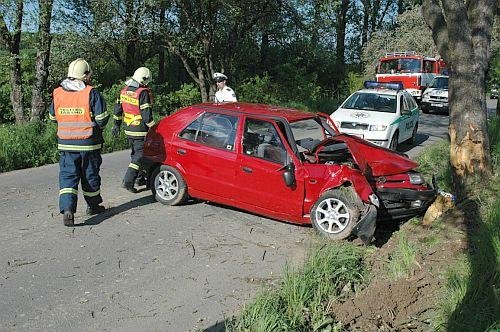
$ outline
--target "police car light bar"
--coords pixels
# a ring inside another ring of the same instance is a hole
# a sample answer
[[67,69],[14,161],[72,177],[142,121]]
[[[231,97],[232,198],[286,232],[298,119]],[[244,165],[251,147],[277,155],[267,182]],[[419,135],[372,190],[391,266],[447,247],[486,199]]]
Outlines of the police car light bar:
[[394,90],[402,90],[404,89],[403,84],[402,82],[388,82],[390,83],[385,82],[365,81],[364,83],[364,87],[368,89],[378,89],[382,88]]

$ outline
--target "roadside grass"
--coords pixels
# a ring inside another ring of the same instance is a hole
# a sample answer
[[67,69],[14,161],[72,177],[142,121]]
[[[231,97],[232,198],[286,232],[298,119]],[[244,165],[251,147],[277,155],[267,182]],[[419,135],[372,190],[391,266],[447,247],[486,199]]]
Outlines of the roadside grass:
[[311,248],[305,264],[300,268],[293,268],[287,265],[284,269],[283,282],[275,289],[264,289],[255,299],[252,303],[246,306],[241,314],[230,321],[225,328],[229,331],[340,331],[342,325],[329,315],[328,307],[330,302],[340,297],[349,295],[367,282],[369,271],[364,260],[368,249],[349,243],[342,243],[332,242],[325,239],[318,239],[316,244]]
[[396,241],[396,245],[394,249],[389,256],[389,260],[387,265],[389,277],[393,280],[400,278],[408,277],[414,269],[418,264],[416,257],[417,253],[417,247],[409,241],[406,232],[398,232]]
[[[446,282],[439,305],[440,311],[434,327],[437,331],[500,331],[500,237],[500,173],[499,169],[500,159],[500,120],[497,116],[489,120],[488,130],[493,169],[493,175],[471,190],[468,197],[479,206],[480,220],[472,221],[468,231],[468,251],[457,257],[447,270],[443,272]],[[420,171],[428,176],[435,172],[439,187],[451,192],[451,170],[449,164],[449,144],[446,140],[424,151],[419,157]],[[441,219],[431,226],[433,230],[442,230],[446,221]],[[458,208],[467,209],[467,205],[460,207],[460,201]],[[429,239],[435,245],[436,239]]]

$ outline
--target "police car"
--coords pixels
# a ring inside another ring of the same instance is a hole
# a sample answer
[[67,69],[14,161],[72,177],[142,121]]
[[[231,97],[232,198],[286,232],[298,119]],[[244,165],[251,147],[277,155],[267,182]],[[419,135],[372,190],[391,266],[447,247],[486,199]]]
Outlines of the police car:
[[414,145],[418,128],[419,114],[419,109],[413,97],[404,89],[402,83],[384,83],[369,81],[364,82],[365,88],[354,93],[346,99],[342,105],[334,112],[330,116],[340,132],[358,136],[375,144],[392,150],[396,150],[399,144],[405,142]]

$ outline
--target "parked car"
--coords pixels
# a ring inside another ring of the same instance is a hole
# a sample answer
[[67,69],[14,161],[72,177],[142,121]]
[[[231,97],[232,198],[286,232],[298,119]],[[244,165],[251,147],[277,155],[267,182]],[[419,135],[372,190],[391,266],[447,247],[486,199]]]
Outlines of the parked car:
[[338,109],[331,114],[331,118],[342,133],[350,134],[367,140],[377,145],[388,148],[396,151],[399,144],[405,142],[411,144],[415,143],[418,129],[419,113],[420,112],[417,104],[413,98],[403,87],[401,83],[381,83],[368,81],[364,83],[365,88],[354,93],[347,98]]
[[449,112],[448,105],[448,83],[449,79],[448,76],[436,76],[431,83],[424,92],[422,97],[421,108],[424,113],[428,113],[431,111]]
[[146,137],[144,155],[150,163],[149,174],[152,193],[158,202],[168,205],[180,205],[190,197],[212,201],[283,221],[301,224],[312,224],[320,233],[333,239],[343,239],[353,235],[360,237],[365,243],[369,243],[374,233],[376,219],[388,219],[414,216],[425,211],[436,195],[436,189],[425,182],[421,174],[415,171],[417,164],[403,155],[379,147],[359,138],[339,133],[327,115],[322,113],[314,114],[291,109],[258,104],[238,103],[215,104],[205,103],[186,107],[163,119],[151,129]]

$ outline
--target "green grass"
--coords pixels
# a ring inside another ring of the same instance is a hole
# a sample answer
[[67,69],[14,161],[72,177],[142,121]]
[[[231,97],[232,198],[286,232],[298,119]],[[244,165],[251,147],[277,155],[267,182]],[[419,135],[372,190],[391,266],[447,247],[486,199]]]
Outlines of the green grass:
[[388,268],[388,274],[390,278],[394,280],[400,278],[408,277],[410,273],[414,271],[414,268],[418,266],[417,259],[416,260],[417,251],[416,247],[409,241],[407,235],[404,231],[400,231],[397,235],[396,245],[389,257]]
[[361,248],[348,243],[339,243],[322,240],[313,247],[305,264],[302,268],[293,269],[289,266],[285,266],[283,281],[277,289],[263,290],[251,304],[247,305],[241,314],[228,323],[227,330],[232,331],[309,331],[340,330],[341,324],[336,322],[327,309],[329,301],[351,293],[365,283],[368,271],[363,259],[367,248]]

